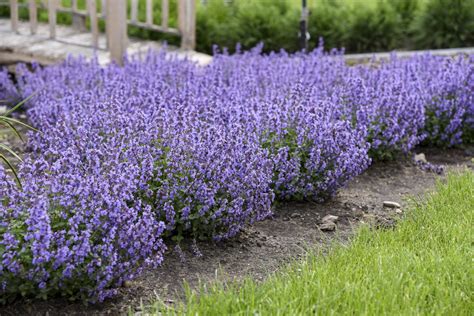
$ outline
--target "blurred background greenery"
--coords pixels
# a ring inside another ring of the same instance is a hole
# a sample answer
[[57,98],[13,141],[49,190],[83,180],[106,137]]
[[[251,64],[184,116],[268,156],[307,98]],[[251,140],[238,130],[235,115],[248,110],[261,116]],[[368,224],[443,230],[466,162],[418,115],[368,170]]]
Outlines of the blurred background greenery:
[[[320,38],[324,38],[325,48],[344,48],[350,53],[417,49],[464,47],[474,46],[474,0],[307,0],[310,11],[309,22],[310,48],[317,46]],[[301,0],[197,0],[197,43],[196,50],[207,53],[212,53],[214,44],[228,48],[231,53],[239,42],[244,50],[263,42],[265,52],[282,49],[292,52],[298,50],[298,28],[301,11]],[[174,45],[179,45],[179,38],[135,27],[129,27],[129,35],[136,37],[157,40],[165,40]],[[170,0],[170,26],[176,27],[176,0]],[[154,22],[159,24],[161,1],[154,0]],[[70,24],[72,20],[70,14],[59,14],[58,19],[59,23]],[[139,15],[141,20],[145,20],[145,1],[139,1]],[[0,7],[0,16],[9,16],[9,7]],[[39,9],[39,19],[47,22],[47,12]],[[28,9],[22,8],[19,16],[24,19],[28,18]],[[71,0],[62,0],[64,6],[70,5]],[[81,0],[78,7],[85,8],[85,1]],[[100,11],[100,0],[97,5]]]

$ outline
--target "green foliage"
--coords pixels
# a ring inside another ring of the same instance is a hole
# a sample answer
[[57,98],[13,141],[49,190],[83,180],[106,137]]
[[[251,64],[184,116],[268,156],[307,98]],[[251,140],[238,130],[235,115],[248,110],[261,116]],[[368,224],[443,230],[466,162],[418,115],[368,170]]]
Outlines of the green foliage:
[[[262,147],[270,152],[272,156],[276,156],[279,150],[284,149],[288,149],[288,160],[297,159],[299,163],[299,171],[303,174],[309,173],[306,167],[306,163],[310,159],[309,154],[311,147],[315,145],[306,136],[299,144],[298,139],[298,133],[295,128],[289,127],[284,130],[284,134],[280,136],[273,132],[269,132],[264,135],[264,139],[262,141]],[[278,200],[284,200],[289,198],[284,194],[285,188],[275,186],[280,176],[278,170],[280,168],[275,168],[273,176],[273,180],[271,186]],[[301,201],[305,200],[304,192],[295,191],[291,196],[291,200]],[[320,182],[322,177],[320,173],[312,172],[310,174],[314,184]],[[298,177],[295,177],[293,185],[298,181]]]
[[329,251],[322,250],[308,255],[304,260],[296,262],[260,283],[248,278],[242,282],[216,283],[202,285],[200,294],[188,288],[185,301],[174,307],[169,307],[162,303],[156,303],[151,310],[152,314],[171,315],[374,315],[471,315],[474,307],[471,295],[473,288],[472,251],[473,235],[469,234],[474,218],[474,172],[466,171],[462,174],[449,174],[446,184],[439,183],[437,192],[430,194],[424,203],[412,203],[403,220],[399,221],[393,230],[374,230],[365,226],[360,229],[349,245],[345,243],[333,245]]
[[[134,26],[130,26],[128,29],[129,36],[134,37],[143,38],[151,40],[165,41],[172,45],[179,46],[180,42],[179,37],[174,35],[161,33],[156,31],[148,30],[138,27]],[[177,14],[177,0],[169,0],[169,12],[168,23],[169,27],[178,28]],[[153,3],[154,8],[153,13],[153,23],[160,25],[162,17],[161,16],[161,1],[154,0]],[[138,1],[138,20],[142,22],[146,20],[146,1]],[[128,5],[128,13],[130,18],[131,12],[131,3],[129,0]],[[105,31],[105,24],[103,28]]]
[[345,44],[346,50],[350,52],[379,51],[383,51],[392,50],[398,47],[403,43],[402,39],[403,21],[400,14],[396,11],[392,5],[385,1],[378,1],[374,8],[360,9],[354,11],[349,17],[349,28],[344,32]]
[[[423,141],[423,145],[429,145],[444,148],[459,144],[458,140],[462,140],[462,143],[468,144],[473,142],[473,136],[474,132],[471,124],[468,123],[468,113],[466,113],[461,117],[456,117],[462,105],[458,102],[458,97],[455,92],[444,95],[440,95],[432,98],[430,104],[426,107],[424,132],[426,137]],[[453,123],[453,122],[462,121],[459,125]],[[458,142],[453,142],[454,139]],[[458,136],[462,133],[461,137]]]
[[[471,37],[474,32],[472,26],[474,19],[472,6],[473,0],[456,0],[452,7],[449,0],[375,0],[363,3],[340,0],[322,0],[320,1],[309,1],[310,12],[308,29],[311,35],[310,48],[317,46],[320,38],[324,39],[325,47],[330,48],[345,47],[347,52],[385,51],[395,49],[424,49],[442,47],[460,47],[474,45]],[[264,42],[264,52],[283,48],[289,51],[299,50],[297,37],[300,14],[300,2],[288,0],[267,1],[243,0],[235,0],[228,4],[221,0],[209,0],[207,5],[199,5],[197,23],[197,50],[211,53],[213,44],[233,49],[237,43],[241,43],[243,48],[250,48],[260,42]],[[448,21],[444,20],[444,8],[449,8]],[[429,18],[434,14],[439,15],[436,19]],[[465,41],[455,41],[450,38],[458,38]]]
[[446,131],[449,125],[451,117],[451,113],[442,112],[439,116],[434,109],[427,109],[425,116],[426,116],[425,123],[425,130],[427,134],[427,138],[422,143],[426,145],[431,145],[443,148],[445,148],[450,144],[447,144],[445,140],[441,138],[444,135],[443,132]]
[[462,140],[463,144],[474,144],[474,129],[473,127],[466,124],[463,129]]
[[[200,51],[211,52],[213,44],[218,43],[223,47],[235,47],[237,33],[238,31],[238,24],[235,19],[236,9],[234,5],[226,6],[223,1],[214,0],[208,2],[207,6],[198,6],[197,15],[197,50]],[[207,18],[211,16],[213,18]]]
[[415,32],[415,46],[420,49],[428,47],[432,48],[461,47],[470,46],[474,45],[474,0],[429,0],[416,18],[413,23],[413,28]]
[[397,1],[384,0],[385,5],[390,5],[392,8],[399,16],[404,25],[408,25],[414,18],[416,15],[416,13],[420,7],[421,3],[420,0],[395,0]]
[[231,52],[239,42],[244,49],[251,48],[262,42],[266,51],[283,49],[291,51],[298,49],[298,22],[299,14],[298,9],[293,6],[286,0],[260,0],[236,1],[226,4],[221,0],[211,0],[205,5],[198,6],[197,21],[197,50],[208,52],[212,52],[213,45],[217,44],[222,47],[227,47]]
[[[203,214],[199,214],[204,205],[198,203],[199,199],[192,195],[190,189],[199,181],[210,182],[205,175],[200,175],[192,177],[189,170],[184,169],[180,172],[175,172],[172,168],[169,157],[170,147],[164,147],[161,140],[156,140],[156,146],[162,149],[162,154],[154,163],[154,176],[148,183],[152,195],[141,192],[138,198],[153,207],[154,210],[163,210],[157,213],[158,219],[167,223],[173,223],[163,234],[164,238],[169,238],[178,244],[188,236],[195,240],[206,240],[222,233],[219,220],[210,218],[218,211],[219,206],[217,205]],[[159,195],[163,186],[171,184],[184,188],[173,193],[173,197],[168,206],[160,202]],[[216,199],[225,198],[232,200],[228,193],[220,191],[215,195]],[[171,207],[173,211],[166,210]]]
[[[399,0],[395,1],[385,0],[393,9],[398,16],[402,27],[398,26],[400,38],[396,48],[414,48],[414,39],[415,31],[412,26],[413,22],[417,15],[421,7],[423,0]],[[424,48],[429,48],[428,46]]]
[[[323,38],[327,48],[345,47],[347,52],[385,51],[395,49],[420,49],[474,46],[474,0],[382,0],[360,1],[336,0],[312,0],[308,1],[310,12],[308,29],[311,35],[309,47],[313,48],[319,44],[319,38]],[[297,0],[207,0],[205,5],[197,0],[197,50],[211,54],[215,44],[221,47],[226,47],[232,52],[239,42],[245,50],[263,42],[265,51],[284,49],[288,51],[299,50],[298,41],[299,22],[301,11],[301,2]],[[131,26],[128,31],[130,36],[153,40],[164,40],[173,45],[179,45],[179,37]],[[177,27],[177,0],[170,0],[169,26]],[[155,23],[161,22],[161,1],[155,0],[153,18]],[[72,24],[71,14],[66,13],[58,13],[58,23]],[[139,1],[138,20],[145,21],[145,1]],[[47,22],[48,12],[41,8],[38,12],[40,21]],[[9,8],[6,6],[0,6],[0,16],[9,16]],[[19,12],[22,19],[28,19],[28,8],[21,8]],[[85,9],[85,0],[78,0],[78,7]],[[63,6],[71,6],[71,0],[62,0]],[[101,31],[105,29],[104,22],[100,21]],[[97,1],[99,11],[101,2]]]
[[[329,48],[337,48],[345,46],[345,41],[347,32],[350,28],[350,22],[349,18],[351,14],[350,10],[343,0],[322,0],[310,8],[310,14],[308,24],[308,31],[311,37],[310,48],[317,46],[320,38],[324,39],[325,46]],[[338,24],[333,22],[338,21]]]

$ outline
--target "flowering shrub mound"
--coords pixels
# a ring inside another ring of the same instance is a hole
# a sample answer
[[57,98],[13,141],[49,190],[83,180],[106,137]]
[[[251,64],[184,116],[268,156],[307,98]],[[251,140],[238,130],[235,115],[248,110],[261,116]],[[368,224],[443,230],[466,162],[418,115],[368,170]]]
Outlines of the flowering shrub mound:
[[11,80],[9,75],[6,69],[0,69],[0,104],[13,104],[16,100],[17,97],[18,99],[18,94],[15,86]]
[[[101,300],[115,293],[112,288],[139,273],[145,264],[158,265],[162,260],[165,247],[162,243],[161,235],[165,228],[163,223],[155,217],[151,207],[134,198],[134,194],[153,170],[153,161],[143,145],[147,135],[139,134],[140,125],[131,123],[121,124],[124,117],[114,117],[100,125],[106,132],[99,127],[94,116],[78,118],[75,114],[71,117],[78,120],[65,121],[32,138],[32,144],[39,137],[35,150],[41,150],[41,155],[34,152],[28,156],[20,171],[24,189],[20,189],[10,181],[1,169],[2,183],[0,191],[3,200],[0,206],[1,217],[0,222],[2,260],[1,264],[3,300],[20,294],[45,297],[61,294],[83,299],[91,297]],[[95,111],[99,115],[110,115],[113,107],[102,113]]]
[[473,68],[474,56],[467,58],[460,58],[454,61],[448,60],[440,57],[436,58],[428,58],[425,56],[419,56],[420,61],[416,66],[422,70],[414,69],[422,74],[421,80],[423,91],[423,97],[426,108],[426,125],[424,129],[424,136],[426,136],[426,142],[440,146],[451,146],[459,144],[463,141],[470,142],[474,141],[472,132],[474,129],[474,72]]
[[112,64],[102,68],[97,62],[71,58],[60,65],[43,68],[18,66],[16,84],[4,72],[0,72],[0,95],[25,98],[34,93],[27,105],[29,121],[42,132],[29,134],[29,150],[20,169],[23,188],[17,187],[6,170],[0,169],[0,290],[2,302],[21,296],[47,297],[60,295],[92,301],[101,301],[115,292],[114,288],[137,275],[147,266],[157,266],[162,262],[166,244],[171,238],[178,242],[184,237],[224,239],[235,236],[245,225],[269,217],[274,199],[326,199],[369,166],[372,159],[387,158],[397,152],[407,152],[423,141],[445,146],[455,145],[472,136],[474,107],[474,57],[451,58],[422,55],[407,59],[391,58],[388,62],[349,67],[340,52],[323,53],[322,47],[308,54],[273,53],[263,56],[258,48],[233,55],[217,54],[210,66],[200,67],[188,61],[171,58],[166,52],[150,53],[141,60],[130,57],[122,68]]

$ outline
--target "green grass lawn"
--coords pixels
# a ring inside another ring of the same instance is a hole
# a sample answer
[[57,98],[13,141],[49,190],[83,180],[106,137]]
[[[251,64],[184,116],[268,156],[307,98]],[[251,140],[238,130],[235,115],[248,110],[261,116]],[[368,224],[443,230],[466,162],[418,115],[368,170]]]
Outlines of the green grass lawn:
[[152,309],[152,313],[200,315],[314,315],[471,315],[474,310],[473,297],[474,286],[473,255],[474,173],[467,171],[459,175],[450,174],[445,183],[439,184],[436,192],[427,196],[425,202],[414,204],[394,230],[372,230],[366,227],[361,228],[349,245],[339,245],[332,248],[326,256],[319,253],[309,255],[304,261],[297,262],[261,283],[248,279],[240,283],[218,283],[204,285],[200,292],[188,290],[186,300],[174,309],[167,309],[158,302]]

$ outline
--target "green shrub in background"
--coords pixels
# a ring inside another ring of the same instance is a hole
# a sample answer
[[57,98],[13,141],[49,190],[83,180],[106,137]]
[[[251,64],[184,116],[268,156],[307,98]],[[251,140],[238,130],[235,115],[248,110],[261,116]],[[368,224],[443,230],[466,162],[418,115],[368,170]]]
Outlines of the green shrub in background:
[[234,5],[227,5],[222,1],[210,1],[204,6],[199,4],[197,11],[197,19],[196,50],[204,52],[212,52],[212,48],[214,44],[224,47],[235,46],[235,44],[238,40],[238,28],[239,26],[235,18],[237,10]]
[[474,0],[429,0],[426,4],[424,8],[415,19],[412,26],[415,31],[414,43],[416,48],[422,49],[427,47],[432,48],[474,46]]
[[400,29],[400,37],[401,35],[399,46],[401,48],[414,48],[413,39],[415,32],[412,26],[412,24],[420,9],[424,1],[420,0],[398,0],[394,1],[386,0],[385,1],[390,4],[395,12],[398,16],[402,27]]
[[[355,53],[360,52],[385,51],[396,49],[418,49],[463,47],[474,46],[474,0],[308,0],[310,11],[308,30],[312,36],[308,47],[313,48],[318,45],[319,38],[323,38],[327,48],[345,47],[347,52]],[[298,31],[301,8],[301,0],[197,0],[197,51],[211,53],[215,44],[221,47],[227,47],[232,52],[239,42],[244,49],[250,49],[262,41],[266,52],[283,48],[288,51],[298,51]],[[179,37],[133,27],[129,27],[129,35],[146,39],[167,41],[173,45],[179,45]],[[170,11],[169,22],[172,27],[177,26],[177,0],[170,0]],[[161,1],[154,1],[154,22],[159,23],[161,19]],[[70,14],[58,14],[58,23],[71,24],[72,20]],[[145,1],[139,1],[139,18],[145,20]],[[39,10],[39,20],[47,22],[47,10]],[[9,7],[0,7],[0,16],[9,16]],[[22,8],[19,15],[23,20],[28,18],[27,8]],[[79,8],[85,8],[85,0],[79,0]],[[71,0],[62,0],[63,5],[70,5]],[[104,22],[99,25],[104,30]]]
[[372,8],[361,9],[355,10],[350,14],[349,27],[344,34],[345,43],[345,47],[348,52],[384,51],[391,50],[401,46],[403,42],[402,38],[403,22],[400,15],[388,1],[378,1],[376,5]]
[[310,14],[308,24],[308,30],[311,36],[309,47],[313,48],[318,45],[319,38],[323,38],[326,48],[345,47],[345,39],[347,32],[350,28],[350,11],[344,0],[319,0],[317,6],[317,8],[310,0],[310,4],[313,4],[310,8]]
[[[369,0],[365,1],[337,0],[309,0],[310,13],[308,29],[311,35],[310,48],[317,46],[319,38],[323,38],[326,48],[345,47],[347,52],[355,53],[359,52],[386,51],[396,49],[424,49],[474,46],[474,0]],[[290,51],[299,50],[297,39],[301,0],[234,0],[227,4],[224,0],[207,0],[205,5],[198,5],[197,32],[197,50],[210,53],[214,44],[228,48],[232,51],[236,44],[240,43],[245,50],[260,42],[264,42],[264,51],[283,49]]]
[[[165,41],[171,45],[178,46],[180,45],[180,38],[177,36],[169,34],[166,34],[133,26],[128,27],[128,35],[132,37],[142,38],[150,40]],[[178,28],[177,13],[177,0],[169,0],[169,12],[168,23],[169,27]],[[153,23],[160,25],[161,23],[161,1],[154,0]],[[138,1],[138,21],[146,21],[146,1]],[[128,13],[130,17],[131,6],[131,3],[132,2],[128,1]],[[102,29],[105,30],[105,23]]]
[[278,50],[282,48],[286,50],[293,51],[298,49],[298,24],[300,12],[297,7],[287,0],[258,0],[234,1],[227,4],[222,0],[208,0],[206,4],[198,6],[197,25],[197,50],[210,53],[214,44],[217,44],[222,47],[227,47],[232,51],[238,42],[245,49],[253,47],[263,41],[265,44],[265,51]]

